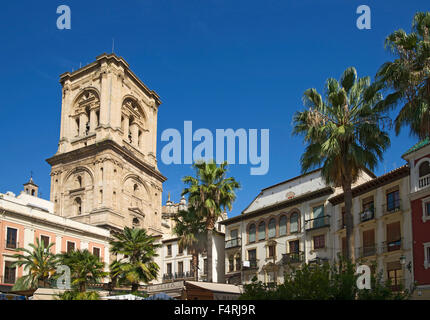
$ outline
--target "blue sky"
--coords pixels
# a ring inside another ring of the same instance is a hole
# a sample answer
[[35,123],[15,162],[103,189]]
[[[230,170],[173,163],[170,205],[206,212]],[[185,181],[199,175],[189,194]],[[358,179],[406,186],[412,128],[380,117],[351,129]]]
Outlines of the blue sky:
[[[270,129],[270,170],[265,176],[251,176],[247,165],[232,165],[229,173],[243,184],[230,216],[238,215],[263,188],[300,174],[300,156],[304,148],[301,138],[291,136],[293,112],[302,108],[301,96],[307,88],[314,87],[321,91],[328,76],[338,78],[344,69],[355,65],[360,76],[373,76],[380,65],[392,58],[384,49],[384,39],[392,31],[401,28],[409,31],[414,12],[430,10],[429,1],[317,0],[274,1],[212,0],[169,1],[165,0],[113,1],[7,1],[0,6],[0,29],[2,70],[0,80],[1,95],[0,104],[1,149],[0,166],[0,192],[12,191],[18,193],[32,171],[44,198],[49,198],[50,180],[50,166],[44,161],[57,151],[60,124],[61,92],[58,80],[61,73],[74,70],[92,61],[103,52],[110,52],[115,38],[115,53],[125,58],[133,70],[148,86],[159,94],[163,103],[160,108],[158,122],[158,156],[164,144],[160,140],[160,133],[167,128],[175,128],[182,132],[184,120],[193,120],[193,128],[207,128],[214,131],[218,128]],[[403,164],[401,154],[417,141],[406,129],[397,137],[391,132],[392,145],[375,173],[381,174]],[[170,190],[173,200],[178,201],[183,186],[180,178],[193,173],[189,165],[163,165],[160,160],[159,169],[169,180],[164,183],[163,204]],[[372,30],[359,30],[356,26],[356,8],[364,3],[371,8]],[[70,5],[72,15],[72,30],[58,30],[56,8],[62,4]]]

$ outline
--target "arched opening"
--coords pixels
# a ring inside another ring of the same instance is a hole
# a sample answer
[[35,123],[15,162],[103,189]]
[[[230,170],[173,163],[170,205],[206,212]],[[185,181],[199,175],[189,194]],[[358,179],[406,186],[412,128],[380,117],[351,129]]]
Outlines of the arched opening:
[[424,161],[426,162],[421,163],[419,167],[419,176],[420,178],[430,174],[430,162],[428,161]]
[[266,232],[265,221],[264,223],[263,221],[259,223],[258,228],[258,238],[259,242],[261,240],[265,240],[266,238]]
[[287,234],[287,217],[284,215],[283,214],[280,218],[279,223],[279,235],[282,236]]
[[268,227],[268,236],[269,238],[273,238],[276,237],[276,221],[273,217],[272,219],[270,219]]
[[249,243],[252,243],[256,241],[256,226],[255,224],[251,224],[249,227],[248,234]]
[[298,213],[293,213],[290,217],[290,233],[294,233],[298,232]]
[[76,197],[78,198],[75,198],[74,202],[75,208],[75,214],[77,215],[81,215],[82,213],[82,201],[80,197]]

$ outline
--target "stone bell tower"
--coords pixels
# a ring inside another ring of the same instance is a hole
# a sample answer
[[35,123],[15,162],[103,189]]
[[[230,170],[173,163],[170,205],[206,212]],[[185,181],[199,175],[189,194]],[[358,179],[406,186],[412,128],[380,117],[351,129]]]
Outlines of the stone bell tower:
[[51,165],[51,200],[56,214],[82,222],[115,230],[120,230],[126,226],[145,227],[151,234],[161,234],[161,203],[162,183],[167,179],[158,171],[156,158],[157,114],[161,102],[158,95],[147,87],[130,69],[128,64],[124,59],[113,54],[104,54],[97,57],[96,61],[73,72],[66,72],[59,77],[62,88],[62,105],[60,139],[57,153],[46,161]]

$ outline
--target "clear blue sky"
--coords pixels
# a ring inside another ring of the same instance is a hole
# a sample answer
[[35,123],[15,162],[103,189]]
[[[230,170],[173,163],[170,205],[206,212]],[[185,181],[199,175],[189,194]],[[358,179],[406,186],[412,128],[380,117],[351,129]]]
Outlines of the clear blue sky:
[[[123,1],[44,1],[10,1],[0,4],[1,74],[0,124],[1,130],[0,192],[12,191],[18,193],[32,171],[44,198],[49,198],[50,180],[50,167],[44,160],[56,153],[60,126],[61,92],[58,80],[61,73],[74,70],[94,60],[97,55],[110,51],[115,37],[115,52],[129,62],[133,71],[151,88],[159,94],[163,103],[160,108],[158,136],[165,128],[176,128],[182,132],[183,120],[193,120],[193,128],[207,128],[213,130],[220,128],[270,128],[270,171],[265,176],[249,176],[249,166],[239,165],[232,166],[230,173],[243,184],[230,217],[239,214],[259,192],[262,188],[300,174],[299,158],[304,148],[301,138],[291,136],[291,122],[293,113],[302,107],[301,98],[306,88],[315,87],[321,91],[327,77],[339,77],[342,71],[350,66],[356,66],[360,76],[368,75],[373,76],[380,65],[391,58],[383,46],[385,36],[400,27],[409,31],[413,13],[430,9],[429,1],[325,0],[264,1],[238,0],[189,0],[177,1],[155,0]],[[391,132],[392,146],[385,154],[384,162],[375,170],[376,175],[404,164],[400,155],[416,141],[405,129],[398,138]],[[169,191],[176,202],[183,187],[181,177],[193,173],[189,165],[166,166],[160,163],[159,169],[169,179],[164,185],[163,204]],[[56,7],[62,4],[70,5],[72,13],[72,30],[58,30],[56,26]],[[372,11],[372,30],[359,30],[356,26],[356,8],[363,3],[369,5]],[[164,144],[158,139],[158,154]]]

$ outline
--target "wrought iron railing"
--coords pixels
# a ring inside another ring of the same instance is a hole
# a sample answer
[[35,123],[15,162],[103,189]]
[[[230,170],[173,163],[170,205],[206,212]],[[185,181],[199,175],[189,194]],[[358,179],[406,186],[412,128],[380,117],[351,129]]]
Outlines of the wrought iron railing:
[[225,241],[225,248],[227,249],[231,248],[240,247],[241,245],[241,238],[237,237],[239,238],[236,238],[228,240]]
[[393,241],[386,241],[382,243],[382,252],[385,253],[399,250],[403,249],[403,242],[401,237],[400,239]]
[[305,221],[305,229],[308,231],[314,229],[316,229],[330,226],[330,217],[329,215],[325,215],[320,217],[311,219]]
[[365,210],[360,213],[360,222],[363,222],[368,221],[374,219],[374,209],[373,207]]
[[298,251],[300,252],[295,252],[283,254],[282,257],[282,263],[285,264],[300,263],[304,262],[304,252]]
[[194,278],[195,273],[192,271],[189,271],[185,272],[167,273],[163,275],[163,280],[179,280],[183,279]]
[[372,256],[377,254],[377,248],[375,244],[373,245],[360,247],[359,249],[359,253],[360,257],[367,257]]
[[395,199],[397,200],[390,201],[383,205],[383,215],[391,214],[396,212],[401,211],[401,199]]

